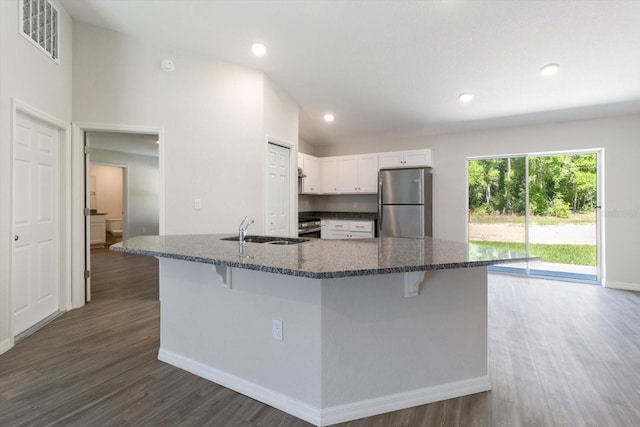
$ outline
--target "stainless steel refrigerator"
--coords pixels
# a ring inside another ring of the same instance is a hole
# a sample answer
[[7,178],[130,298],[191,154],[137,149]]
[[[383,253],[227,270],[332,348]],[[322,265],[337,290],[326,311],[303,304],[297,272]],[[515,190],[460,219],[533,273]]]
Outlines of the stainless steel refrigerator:
[[379,198],[378,215],[378,237],[399,237],[432,236],[432,176],[429,169],[421,168],[412,168],[410,169],[392,169],[379,171],[378,194]]

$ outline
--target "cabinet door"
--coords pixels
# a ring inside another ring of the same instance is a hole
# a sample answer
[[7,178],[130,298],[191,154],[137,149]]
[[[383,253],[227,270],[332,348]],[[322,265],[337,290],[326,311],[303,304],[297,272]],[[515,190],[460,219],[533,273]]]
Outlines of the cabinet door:
[[328,227],[328,221],[326,220],[321,220],[321,237],[322,239],[326,239],[330,238],[330,231]]
[[360,239],[373,238],[373,232],[362,232],[354,231],[350,233],[348,238],[353,239]]
[[358,185],[358,164],[356,156],[340,156],[338,164],[338,191],[341,193],[356,193]]
[[333,194],[338,193],[338,158],[334,157],[329,157],[327,158],[323,158],[321,164],[322,175],[322,179],[321,192],[325,194]]
[[426,149],[424,150],[420,150],[408,151],[404,153],[404,161],[403,166],[413,166],[428,167],[432,166],[431,155],[431,149]]
[[378,157],[379,168],[401,167],[403,166],[404,156],[404,152],[388,152],[386,153],[379,153]]
[[329,232],[329,239],[347,239],[351,238],[352,232],[347,231],[331,230]]
[[373,154],[369,155],[364,155],[358,156],[358,182],[357,191],[360,193],[377,193],[378,189],[378,160],[377,155]]
[[307,178],[303,178],[303,193],[312,194],[318,194],[320,191],[320,172],[319,159],[313,156],[303,154],[303,164],[304,162],[303,171]]
[[97,215],[91,216],[90,223],[90,244],[102,244],[106,243],[106,217],[103,215]]

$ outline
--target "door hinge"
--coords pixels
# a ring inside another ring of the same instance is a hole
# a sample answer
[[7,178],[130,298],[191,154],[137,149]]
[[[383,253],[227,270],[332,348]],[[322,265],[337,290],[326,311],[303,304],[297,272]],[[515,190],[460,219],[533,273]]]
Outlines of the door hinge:
[[91,277],[91,274],[89,270],[85,270],[84,273],[84,279],[87,279]]
[[84,214],[85,218],[86,216],[90,216],[90,208],[84,208]]
[[86,145],[84,146],[83,147],[83,152],[85,155],[90,153],[90,147]]

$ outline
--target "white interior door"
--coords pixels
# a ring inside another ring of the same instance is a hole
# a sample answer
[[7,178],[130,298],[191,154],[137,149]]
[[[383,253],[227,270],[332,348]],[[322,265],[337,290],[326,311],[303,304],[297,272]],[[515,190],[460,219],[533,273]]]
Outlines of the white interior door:
[[92,297],[91,292],[91,278],[90,274],[91,268],[91,216],[86,213],[92,209],[91,203],[92,193],[95,199],[95,183],[92,184],[91,177],[90,158],[90,150],[87,141],[87,134],[84,132],[84,172],[85,208],[85,220],[84,224],[85,232],[84,234],[85,238],[84,244],[85,244],[84,252],[85,258],[85,302],[90,302]]
[[267,216],[267,235],[287,236],[289,228],[289,194],[290,160],[290,149],[271,143],[268,143],[268,177],[267,200],[268,211]]
[[58,130],[44,123],[18,113],[16,118],[14,146],[14,197],[14,241],[12,263],[13,303],[13,334],[17,335],[58,311],[59,305],[59,205],[59,172],[58,159],[59,143]]

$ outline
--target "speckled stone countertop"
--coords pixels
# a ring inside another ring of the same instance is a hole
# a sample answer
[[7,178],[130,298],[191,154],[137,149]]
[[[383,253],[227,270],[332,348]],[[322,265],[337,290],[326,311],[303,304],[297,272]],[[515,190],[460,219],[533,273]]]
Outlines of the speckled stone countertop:
[[426,237],[422,238],[386,238],[339,240],[311,239],[307,242],[293,245],[276,245],[246,242],[243,246],[234,241],[222,241],[221,238],[233,236],[229,234],[203,235],[139,236],[111,246],[110,250],[122,252],[249,269],[253,270],[318,279],[460,268],[481,266],[532,259],[522,254],[498,249]]
[[356,220],[377,220],[378,214],[377,212],[336,212],[314,211],[309,212],[300,212],[298,217],[317,217],[323,219],[333,219]]

